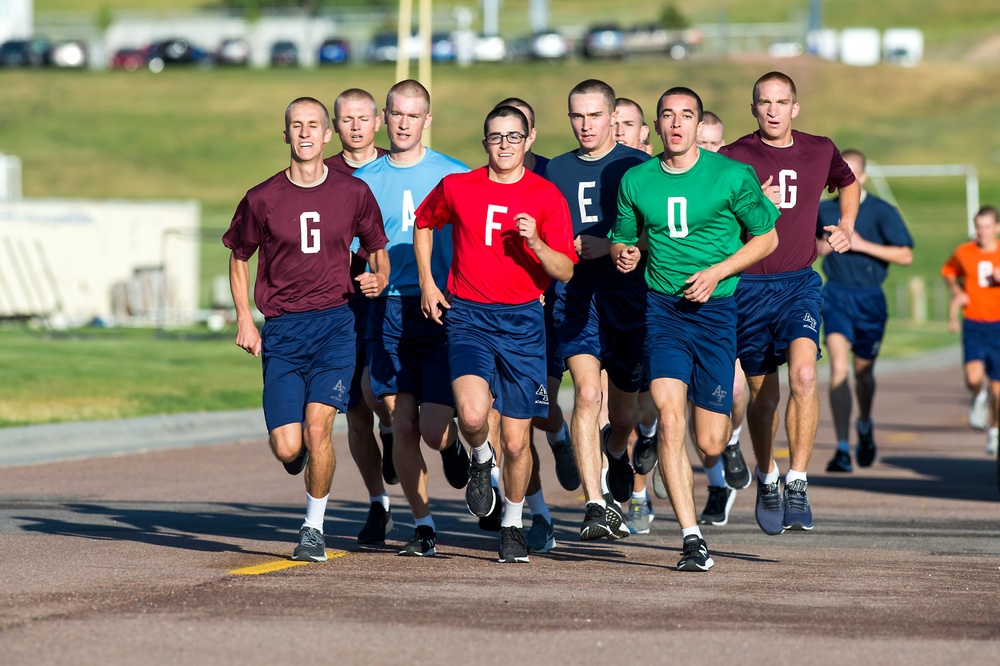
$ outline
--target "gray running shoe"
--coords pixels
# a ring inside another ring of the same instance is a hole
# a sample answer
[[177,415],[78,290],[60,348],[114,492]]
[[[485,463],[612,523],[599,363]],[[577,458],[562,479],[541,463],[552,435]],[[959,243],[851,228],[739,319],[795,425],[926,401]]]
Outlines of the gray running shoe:
[[436,534],[434,530],[428,526],[422,525],[416,527],[414,536],[397,554],[401,556],[415,556],[426,557],[436,555]]
[[650,531],[650,525],[652,518],[649,511],[649,507],[647,502],[638,500],[634,498],[629,501],[628,513],[626,519],[626,525],[630,533],[635,534],[648,534]]
[[678,571],[698,571],[702,572],[707,571],[715,565],[707,550],[707,545],[704,539],[692,534],[683,538],[683,552],[682,557],[679,561],[677,567]]
[[668,499],[668,494],[667,489],[659,470],[657,461],[651,472],[652,476],[652,483],[654,494],[660,499]]
[[813,529],[812,513],[807,496],[807,482],[803,480],[797,480],[787,484],[784,491],[784,515],[782,527],[787,530],[796,530],[809,531]]
[[503,504],[499,489],[492,487],[495,494],[495,502],[494,507],[490,514],[484,517],[480,517],[478,521],[478,525],[480,529],[486,531],[499,532],[501,528],[501,524]]
[[725,526],[728,522],[729,514],[738,492],[727,486],[718,487],[708,486],[709,495],[706,505],[699,520],[699,524],[709,524],[719,526]]
[[491,446],[491,458],[483,463],[478,463],[474,460],[470,460],[466,493],[466,500],[469,511],[474,515],[481,518],[488,516],[493,512],[497,502],[497,495],[494,491],[491,479],[491,471],[495,464],[495,454]]
[[725,480],[728,486],[736,490],[747,488],[750,484],[751,480],[750,472],[746,465],[739,443],[727,444],[722,456],[724,475]]
[[782,523],[785,516],[781,492],[779,486],[779,481],[769,484],[762,483],[758,477],[757,482],[757,497],[755,509],[755,517],[758,524],[765,533],[771,535],[781,534],[785,529]]
[[552,524],[544,519],[541,515],[536,515],[532,517],[532,525],[528,532],[526,539],[526,543],[528,551],[534,553],[546,553],[553,549],[556,545],[554,537],[554,528]]
[[500,537],[499,562],[504,563],[525,563],[529,562],[528,551],[525,540],[525,536],[522,528],[513,526],[509,527],[502,527],[500,531]]
[[381,502],[373,502],[370,506],[366,522],[358,535],[358,545],[384,545],[387,536],[394,526],[391,515],[391,511],[384,508]]
[[298,561],[322,562],[327,560],[325,541],[323,533],[314,528],[304,526],[300,529],[299,536],[299,545],[295,548],[291,559]]

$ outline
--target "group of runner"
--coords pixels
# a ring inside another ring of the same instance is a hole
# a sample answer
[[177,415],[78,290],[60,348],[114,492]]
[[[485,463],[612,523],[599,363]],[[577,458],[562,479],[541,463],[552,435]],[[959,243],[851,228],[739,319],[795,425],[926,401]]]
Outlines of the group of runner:
[[[501,99],[486,117],[482,133],[487,165],[474,169],[422,145],[422,132],[432,124],[429,92],[413,79],[392,86],[381,114],[371,93],[353,88],[336,97],[332,118],[316,98],[297,98],[286,109],[284,138],[292,154],[289,167],[246,193],[222,241],[231,249],[230,278],[237,315],[237,345],[263,360],[264,410],[272,452],[291,474],[305,473],[306,513],[293,559],[325,561],[324,516],[335,464],[330,436],[335,413],[347,413],[349,447],[369,493],[369,511],[358,544],[382,545],[394,524],[385,485],[399,483],[412,512],[414,533],[398,555],[432,556],[438,543],[421,441],[441,456],[446,481],[460,490],[482,529],[500,531],[499,561],[520,562],[555,547],[554,528],[542,491],[532,427],[545,431],[563,488],[584,491],[581,540],[616,539],[648,531],[653,516],[644,477],[652,471],[655,492],[669,500],[682,532],[681,570],[705,571],[714,566],[700,524],[726,525],[737,490],[757,480],[756,521],[767,534],[813,529],[806,474],[818,423],[817,361],[822,313],[834,367],[833,405],[839,448],[827,470],[849,472],[847,357],[853,351],[859,406],[857,464],[870,465],[876,455],[870,414],[874,385],[871,370],[885,324],[881,284],[888,263],[909,263],[911,241],[901,220],[860,202],[864,160],[857,151],[841,154],[831,140],[791,129],[799,109],[794,82],[782,72],[768,72],[754,83],[751,108],[759,128],[727,146],[720,121],[690,88],[674,87],[660,95],[650,129],[635,101],[619,98],[605,81],[583,80],[568,94],[568,113],[577,148],[549,160],[530,151],[536,135],[533,109],[521,98]],[[787,363],[789,396],[785,419],[791,459],[783,480],[773,456],[780,394],[777,370]],[[698,516],[686,443],[689,432],[709,480],[709,502]],[[254,302],[266,319],[259,334],[249,302],[249,258],[259,250]],[[744,412],[757,464],[751,476],[738,445]],[[556,394],[567,368],[573,384],[573,407],[567,423]],[[811,267],[819,253],[827,254],[827,286]],[[336,131],[344,149],[328,159],[322,153]],[[375,148],[376,135],[384,122],[390,149]],[[652,159],[651,133],[663,143],[663,153]],[[840,191],[836,200],[819,205],[825,189]],[[966,281],[955,267],[957,293]],[[522,523],[526,503],[532,525]]]

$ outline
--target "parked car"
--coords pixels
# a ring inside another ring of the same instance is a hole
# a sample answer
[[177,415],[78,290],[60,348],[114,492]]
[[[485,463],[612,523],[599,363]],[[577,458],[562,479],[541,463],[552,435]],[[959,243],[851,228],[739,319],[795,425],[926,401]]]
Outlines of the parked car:
[[532,36],[529,42],[529,55],[532,59],[541,60],[559,60],[567,58],[572,52],[572,45],[570,41],[559,32],[551,31],[546,31]]
[[88,58],[87,47],[85,43],[78,41],[67,41],[55,45],[50,49],[49,57],[52,65],[56,67],[65,68],[85,68],[88,63]]
[[[398,51],[398,36],[396,32],[377,33],[367,47],[367,59],[374,62],[396,62]],[[439,32],[431,34],[431,59],[439,62],[454,61],[457,56],[456,44],[450,32]],[[419,59],[422,49],[419,35],[414,33],[409,36],[406,45],[406,52],[411,60]]]
[[329,38],[322,43],[318,52],[318,64],[343,64],[349,62],[350,58],[350,48],[349,44],[346,40],[339,38]]
[[619,58],[625,55],[625,33],[616,25],[593,26],[584,36],[582,51],[584,56],[590,58],[598,58],[602,57]]
[[272,66],[298,66],[298,48],[295,42],[287,40],[275,41],[271,48],[270,57],[270,62]]
[[37,38],[9,40],[0,45],[0,67],[39,67],[51,64],[50,57],[51,43],[43,38]]
[[682,59],[690,55],[693,50],[701,43],[703,35],[698,29],[678,30],[668,30],[659,25],[637,26],[625,34],[624,48],[627,55],[661,55],[665,54],[672,59]]
[[431,34],[431,57],[433,61],[440,62],[454,62],[457,56],[457,51],[455,42],[450,32],[440,32]]
[[215,53],[215,62],[220,65],[239,66],[245,66],[249,63],[250,55],[250,45],[245,39],[239,38],[227,38],[222,41]]
[[144,66],[147,62],[145,49],[124,48],[116,51],[112,56],[109,63],[110,69],[120,69],[133,72]]
[[155,73],[162,71],[166,66],[199,64],[209,62],[209,57],[206,51],[195,46],[186,39],[182,38],[171,38],[151,43],[146,50],[146,59],[149,70]]
[[500,62],[508,59],[508,51],[506,42],[500,35],[478,35],[476,39],[474,47],[474,60],[481,62]]

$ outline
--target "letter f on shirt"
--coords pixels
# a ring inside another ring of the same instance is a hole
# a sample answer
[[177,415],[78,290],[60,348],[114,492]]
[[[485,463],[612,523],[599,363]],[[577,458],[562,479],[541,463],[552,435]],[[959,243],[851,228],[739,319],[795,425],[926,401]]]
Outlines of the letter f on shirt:
[[493,231],[499,231],[502,227],[501,223],[494,221],[494,214],[497,213],[506,214],[509,209],[505,206],[500,206],[489,203],[487,211],[487,216],[485,232],[485,246],[492,246]]

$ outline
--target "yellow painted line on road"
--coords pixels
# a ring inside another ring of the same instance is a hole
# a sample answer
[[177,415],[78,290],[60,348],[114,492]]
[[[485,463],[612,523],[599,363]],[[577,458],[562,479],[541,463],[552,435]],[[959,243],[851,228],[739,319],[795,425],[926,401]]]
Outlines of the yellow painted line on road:
[[774,448],[772,456],[776,459],[786,459],[790,457],[790,453],[788,448]]
[[[258,575],[282,570],[308,564],[315,564],[312,562],[283,559],[256,565],[241,568],[230,571],[231,575]],[[334,559],[344,557],[347,553],[344,551],[327,551],[327,555],[329,559]]]
[[886,439],[887,442],[897,443],[913,441],[917,438],[916,434],[911,432],[903,432],[899,433],[895,433],[887,436]]

